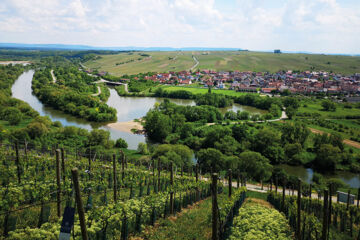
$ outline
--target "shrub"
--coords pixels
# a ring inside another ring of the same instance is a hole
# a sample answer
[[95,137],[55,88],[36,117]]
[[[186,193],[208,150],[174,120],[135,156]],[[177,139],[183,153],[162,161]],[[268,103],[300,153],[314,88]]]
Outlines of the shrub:
[[277,211],[277,210],[256,204],[251,204],[248,202],[241,208],[240,208],[238,216],[234,218],[234,224],[231,230],[231,234],[229,239],[233,240],[238,239],[248,240],[253,239],[284,240],[288,239],[292,239],[292,233],[289,225],[287,220],[284,215]]
[[128,146],[127,142],[123,139],[121,138],[120,138],[116,140],[115,147],[120,148],[127,148]]

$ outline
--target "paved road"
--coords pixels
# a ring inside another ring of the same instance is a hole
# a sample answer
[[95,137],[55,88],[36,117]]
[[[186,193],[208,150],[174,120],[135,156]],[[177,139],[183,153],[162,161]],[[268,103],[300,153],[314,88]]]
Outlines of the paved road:
[[[266,187],[264,184],[263,189],[261,189],[261,185],[249,184],[248,182],[246,185],[246,189],[257,192],[265,193],[270,190],[270,188],[267,184]],[[294,196],[297,196],[297,190],[292,191],[291,189],[285,189],[285,195],[293,195],[293,191],[294,192]],[[318,194],[313,192],[312,194],[312,198],[314,199],[318,199],[318,198]],[[332,196],[332,202],[337,202],[337,198],[336,196]],[[278,193],[281,193],[282,195],[282,191],[283,191],[281,187],[278,187]],[[237,187],[237,183],[233,181],[232,185],[233,187]],[[275,191],[275,186],[273,185],[272,191]],[[322,195],[319,199],[322,200],[323,200],[323,196]],[[224,182],[226,183],[224,185],[228,186],[228,182]],[[355,199],[355,204],[357,203]]]

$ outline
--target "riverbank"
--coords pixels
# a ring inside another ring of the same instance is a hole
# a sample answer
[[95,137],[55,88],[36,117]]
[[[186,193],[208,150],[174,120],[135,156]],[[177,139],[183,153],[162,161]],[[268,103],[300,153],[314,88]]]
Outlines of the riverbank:
[[137,122],[133,120],[132,121],[120,122],[113,123],[107,124],[107,127],[120,131],[130,133],[134,133],[130,130],[134,129],[138,131],[143,131],[143,127],[140,122]]
[[31,62],[27,61],[0,61],[0,65],[7,65],[11,64],[13,65],[17,64],[21,64],[25,66],[26,65],[31,64]]

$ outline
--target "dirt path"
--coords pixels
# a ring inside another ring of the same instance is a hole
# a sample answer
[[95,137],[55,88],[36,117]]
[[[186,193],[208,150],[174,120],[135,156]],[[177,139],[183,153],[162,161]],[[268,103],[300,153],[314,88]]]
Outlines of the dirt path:
[[54,74],[54,70],[51,70],[50,72],[52,77],[53,83],[56,84],[56,80],[57,80]]
[[[358,142],[347,139],[344,139],[343,142],[344,144],[360,149],[360,143]],[[309,128],[312,133],[319,134],[323,134],[326,132],[317,129],[311,128]]]
[[189,69],[192,70],[193,70],[198,66],[199,62],[195,56],[194,55],[192,56],[194,61],[195,61],[195,65],[194,65]]
[[94,96],[99,96],[101,94],[101,90],[100,86],[97,86],[98,92],[91,95]]

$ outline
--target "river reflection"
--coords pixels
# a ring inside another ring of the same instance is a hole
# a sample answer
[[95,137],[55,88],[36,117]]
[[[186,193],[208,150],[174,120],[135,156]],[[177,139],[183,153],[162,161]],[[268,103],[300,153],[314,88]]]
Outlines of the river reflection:
[[[283,164],[277,166],[283,169],[290,175],[292,175],[298,177],[303,181],[311,184],[314,173],[314,170],[311,168],[306,168],[302,166],[293,166]],[[360,188],[360,181],[359,174],[352,173],[350,172],[340,171],[333,174],[326,174],[323,176],[327,179],[332,178],[338,178],[348,185],[353,188]]]

